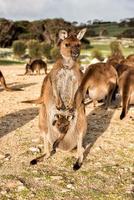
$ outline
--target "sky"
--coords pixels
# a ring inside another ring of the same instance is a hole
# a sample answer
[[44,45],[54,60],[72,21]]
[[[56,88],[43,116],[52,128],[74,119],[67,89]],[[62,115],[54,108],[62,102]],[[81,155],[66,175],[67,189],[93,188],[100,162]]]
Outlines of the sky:
[[29,21],[36,20],[50,18],[63,18],[68,21],[72,21],[70,22],[76,21],[80,23],[85,23],[89,20],[100,19],[98,20],[111,21],[118,21],[121,19],[129,18],[134,17],[134,0],[0,0],[0,18],[5,18],[15,20],[31,20]]

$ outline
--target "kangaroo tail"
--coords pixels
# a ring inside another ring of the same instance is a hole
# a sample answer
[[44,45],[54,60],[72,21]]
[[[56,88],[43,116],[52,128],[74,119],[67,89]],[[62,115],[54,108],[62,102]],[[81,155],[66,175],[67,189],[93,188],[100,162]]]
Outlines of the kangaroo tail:
[[31,100],[23,101],[20,103],[25,103],[38,104],[42,104],[43,103],[43,99],[44,98],[40,97],[39,98],[35,100]]

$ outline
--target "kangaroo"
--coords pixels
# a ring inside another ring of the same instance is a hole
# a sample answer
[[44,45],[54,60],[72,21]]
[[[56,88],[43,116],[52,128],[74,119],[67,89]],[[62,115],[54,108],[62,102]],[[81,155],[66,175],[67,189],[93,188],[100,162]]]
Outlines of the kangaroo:
[[44,69],[46,75],[47,73],[47,65],[44,61],[40,59],[37,59],[31,62],[32,63],[27,63],[25,68],[26,70],[24,75],[34,73],[35,70],[37,75],[38,74],[39,75],[40,74],[40,70],[43,69]]
[[6,81],[1,71],[0,72],[0,80],[1,84],[6,91],[21,91],[21,89],[16,89],[18,88],[14,89],[16,88],[9,88],[6,83]]
[[128,60],[134,62],[134,54],[131,54],[127,56],[126,60]]
[[121,120],[126,116],[128,109],[129,104],[133,104],[134,102],[134,69],[132,68],[129,69],[123,72],[119,79],[119,89],[121,97],[122,107],[122,111],[120,117]]
[[[59,31],[59,37],[61,41],[60,45],[60,49],[61,57],[57,60],[49,74],[45,78],[42,87],[40,96],[37,100],[25,101],[25,103],[41,103],[39,115],[39,127],[43,135],[44,139],[44,151],[45,153],[41,156],[31,161],[31,164],[35,164],[44,157],[49,157],[55,153],[57,147],[64,151],[70,151],[77,146],[77,159],[73,167],[74,171],[80,168],[83,162],[83,155],[84,149],[82,145],[84,135],[86,134],[87,124],[84,105],[82,102],[78,109],[73,109],[74,101],[74,97],[77,90],[81,83],[82,79],[82,72],[80,71],[80,67],[77,59],[80,53],[81,40],[85,33],[87,29],[83,29],[76,35],[69,34],[64,30]],[[55,122],[55,115],[62,116]],[[60,122],[60,126],[58,127],[59,122]],[[67,119],[72,118],[69,120]]]
[[79,106],[84,99],[87,91],[88,91],[89,97],[89,98],[93,100],[93,101],[95,105],[95,102],[106,98],[106,103],[105,108],[107,109],[111,101],[112,96],[114,91],[116,87],[117,81],[117,77],[118,79],[117,73],[115,69],[112,65],[105,63],[98,63],[90,65],[85,73],[80,86],[79,87],[75,96],[75,101],[76,105],[74,105],[76,108],[79,107]]
[[11,91],[11,90],[7,85],[4,77],[1,71],[0,72],[0,80],[1,84],[6,91]]
[[1,71],[0,72],[0,80],[1,84],[6,91],[24,91],[22,89],[18,88],[9,88],[6,83],[5,79]]

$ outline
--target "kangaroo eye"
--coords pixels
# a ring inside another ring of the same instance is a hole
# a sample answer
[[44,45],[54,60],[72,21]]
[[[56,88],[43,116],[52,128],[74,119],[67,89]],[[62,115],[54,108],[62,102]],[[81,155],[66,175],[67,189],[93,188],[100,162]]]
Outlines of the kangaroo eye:
[[65,47],[70,47],[70,45],[71,44],[67,43],[66,42]]

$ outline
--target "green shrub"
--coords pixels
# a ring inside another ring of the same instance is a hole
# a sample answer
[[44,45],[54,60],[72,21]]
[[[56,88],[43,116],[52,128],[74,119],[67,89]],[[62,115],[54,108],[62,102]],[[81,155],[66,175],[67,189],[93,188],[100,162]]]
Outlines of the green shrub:
[[58,57],[59,59],[60,53],[60,52],[59,48],[55,47],[53,47],[50,52],[52,60],[55,61]]
[[46,57],[47,59],[51,59],[51,52],[52,46],[50,44],[43,42],[41,45],[41,51],[42,55]]
[[92,59],[93,58],[96,58],[101,61],[105,60],[104,59],[102,55],[102,52],[100,50],[96,49],[94,49],[91,54]]
[[17,40],[19,41],[14,41],[12,46],[14,55],[18,57],[20,57],[24,55],[26,51],[27,46],[26,45],[23,41],[21,41]]
[[122,49],[121,44],[117,41],[112,41],[110,44],[111,53],[111,57],[116,57],[120,58],[123,57]]
[[42,53],[41,52],[41,46],[39,42],[35,40],[30,40],[27,45],[28,45],[29,55],[30,57],[35,59],[36,58],[41,58]]

